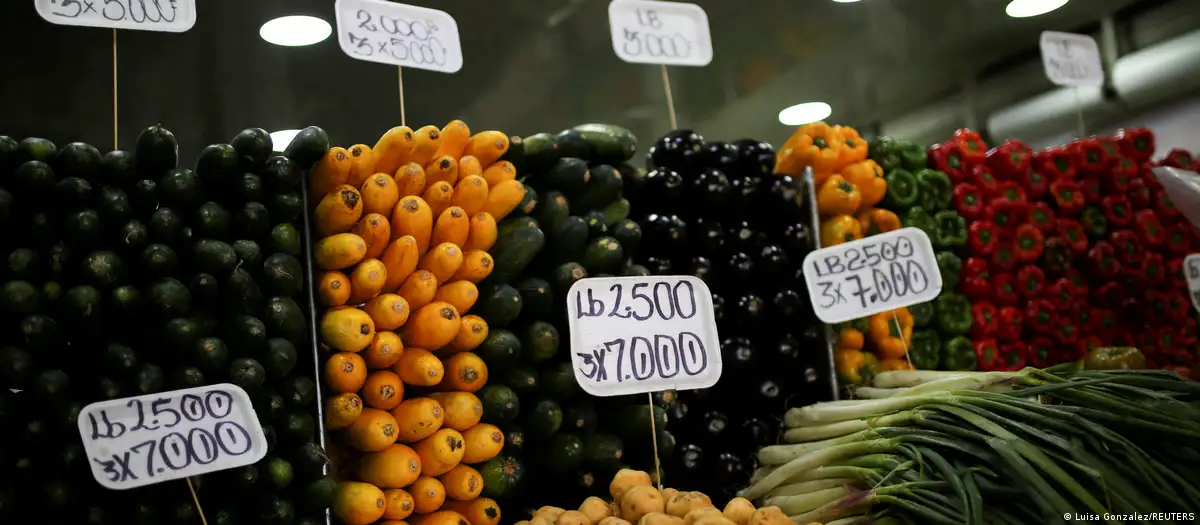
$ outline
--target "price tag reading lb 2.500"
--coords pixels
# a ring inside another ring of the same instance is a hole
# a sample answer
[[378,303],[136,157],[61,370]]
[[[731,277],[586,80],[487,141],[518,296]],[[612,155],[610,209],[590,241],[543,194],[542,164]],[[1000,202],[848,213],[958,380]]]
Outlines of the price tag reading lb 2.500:
[[352,58],[379,63],[451,73],[461,70],[463,59],[458,28],[455,19],[443,11],[380,0],[337,0],[335,5],[338,39],[341,49]]
[[82,410],[78,419],[79,429],[94,478],[106,488],[121,490],[247,465],[261,460],[266,454],[266,438],[246,392],[236,385],[219,384],[201,387],[93,403]]
[[936,297],[942,289],[942,281],[930,239],[924,231],[910,227],[810,252],[804,259],[803,271],[814,310],[819,319],[826,323],[833,324],[897,308],[928,301]]
[[1103,86],[1105,74],[1101,61],[1101,55],[1096,40],[1088,35],[1049,31],[1044,31],[1039,40],[1045,74],[1050,81],[1058,85],[1071,86]]
[[576,380],[585,391],[595,396],[611,396],[673,389],[678,390],[706,388],[715,384],[721,375],[722,364],[710,290],[704,282],[692,276],[652,276],[648,277],[618,277],[582,279],[572,286],[567,297],[571,356]]
[[613,48],[618,57],[624,61],[632,63],[695,66],[707,66],[713,58],[713,49],[708,19],[704,10],[696,4],[647,0],[613,0],[609,6],[609,21]]
[[1184,258],[1183,270],[1188,289],[1188,293],[1194,308],[1200,313],[1200,254],[1190,254]]
[[196,9],[195,0],[35,0],[35,8],[42,18],[54,24],[65,25],[170,32],[185,32],[192,28],[196,20]]

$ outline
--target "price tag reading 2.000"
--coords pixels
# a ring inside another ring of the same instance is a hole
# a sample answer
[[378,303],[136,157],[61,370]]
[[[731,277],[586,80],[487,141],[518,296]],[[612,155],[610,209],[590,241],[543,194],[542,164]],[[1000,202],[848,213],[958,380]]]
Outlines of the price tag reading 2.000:
[[721,373],[722,365],[710,291],[704,282],[692,276],[654,276],[650,277],[620,277],[583,279],[573,285],[567,296],[571,354],[576,380],[591,395],[607,396],[675,389],[704,388],[715,384]]
[[464,64],[457,24],[453,17],[443,11],[380,0],[337,0],[335,6],[339,44],[343,51],[352,58],[379,63],[451,73],[457,72]]
[[803,270],[814,311],[823,322],[832,324],[927,301],[936,297],[941,292],[942,282],[931,242],[925,232],[916,228],[905,228],[810,252],[805,258]]
[[100,484],[111,489],[127,489],[250,464],[262,459],[266,453],[266,438],[245,391],[233,384],[218,384],[170,392],[100,402],[89,405],[80,412],[78,424],[93,475]]

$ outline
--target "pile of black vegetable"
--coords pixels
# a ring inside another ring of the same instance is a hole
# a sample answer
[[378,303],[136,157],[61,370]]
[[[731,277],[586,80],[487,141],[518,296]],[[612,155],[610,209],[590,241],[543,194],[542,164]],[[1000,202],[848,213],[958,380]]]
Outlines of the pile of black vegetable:
[[0,454],[0,522],[19,522],[35,515],[50,522],[135,523],[201,522],[185,482],[173,481],[125,491],[105,490],[93,479],[76,422],[81,408],[91,402],[225,382],[239,385],[250,394],[267,435],[270,453],[257,464],[192,478],[209,523],[324,523],[324,510],[334,493],[334,482],[323,475],[326,457],[316,441],[316,389],[305,270],[302,184],[308,169],[329,146],[323,130],[307,128],[282,156],[274,153],[270,136],[262,129],[246,129],[227,144],[210,145],[200,154],[194,170],[179,166],[178,145],[171,131],[155,125],[140,133],[134,151],[102,152],[80,141],[59,148],[47,139],[0,137],[0,248],[7,260],[0,281],[0,433],[8,437]]
[[757,448],[776,442],[779,415],[789,406],[798,406],[826,399],[831,393],[828,360],[821,323],[814,317],[799,266],[813,245],[802,182],[789,176],[773,174],[775,154],[771,144],[749,139],[733,142],[707,141],[691,130],[674,130],[650,145],[645,176],[626,181],[626,194],[645,235],[637,260],[656,275],[693,275],[705,281],[712,291],[724,368],[719,384],[709,389],[680,392],[661,401],[669,416],[669,431],[680,439],[673,458],[665,463],[667,481],[682,490],[699,490],[716,499],[729,499],[737,488],[747,485]]

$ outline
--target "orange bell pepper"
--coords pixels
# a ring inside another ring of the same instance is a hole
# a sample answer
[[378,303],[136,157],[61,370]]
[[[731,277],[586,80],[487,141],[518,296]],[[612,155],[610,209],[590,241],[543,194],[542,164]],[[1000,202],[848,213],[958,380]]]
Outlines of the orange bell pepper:
[[896,230],[901,228],[901,222],[898,216],[890,210],[873,208],[866,208],[859,212],[856,217],[861,226],[864,236],[869,236]]
[[842,126],[838,125],[833,128],[834,132],[841,135],[844,147],[839,150],[839,164],[843,167],[860,162],[867,158],[868,152],[868,148],[867,141],[861,138],[856,129],[846,126]]
[[904,357],[907,353],[907,346],[912,339],[912,332],[914,324],[913,318],[906,308],[899,308],[895,310],[880,312],[869,317],[869,336],[874,345],[877,354],[883,359]]
[[853,214],[858,208],[861,202],[861,195],[858,189],[840,175],[831,175],[819,187],[817,195],[817,206],[821,215],[834,215]]
[[880,360],[879,367],[881,371],[908,370],[914,370],[915,368],[910,362],[903,358],[889,358]]
[[797,176],[802,175],[805,167],[812,167],[816,184],[822,184],[827,177],[836,172],[841,166],[841,150],[845,145],[841,132],[835,132],[834,128],[823,122],[816,122],[799,127],[779,151],[777,155],[775,173]]
[[876,206],[884,197],[887,190],[887,183],[881,168],[874,160],[866,160],[849,165],[842,169],[841,174],[843,178],[853,184],[858,188],[862,198],[861,207],[867,207]]
[[839,331],[835,345],[837,348],[851,348],[861,350],[864,346],[864,334],[856,329],[850,328],[845,328]]
[[874,355],[857,349],[849,348],[837,348],[834,353],[835,367],[840,381],[844,384],[851,384],[855,385],[868,384],[872,381],[878,369],[878,361]]
[[838,215],[825,220],[821,225],[820,237],[821,247],[828,247],[856,240],[861,239],[863,235],[861,226],[857,220],[851,215]]

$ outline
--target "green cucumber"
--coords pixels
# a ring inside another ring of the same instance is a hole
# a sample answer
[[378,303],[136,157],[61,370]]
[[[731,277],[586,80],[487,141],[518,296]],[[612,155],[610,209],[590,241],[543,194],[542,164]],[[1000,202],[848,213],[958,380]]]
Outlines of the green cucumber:
[[560,191],[569,198],[580,196],[586,188],[591,177],[587,162],[579,158],[560,158],[546,174],[544,183],[546,187]]
[[583,266],[575,262],[568,262],[557,267],[552,271],[551,278],[552,285],[557,293],[565,296],[575,282],[588,277],[588,272]]
[[159,180],[158,187],[160,197],[165,205],[181,210],[193,210],[199,203],[202,195],[201,180],[193,171],[187,168],[175,168],[170,170]]
[[268,210],[264,205],[258,202],[247,202],[235,216],[234,224],[236,233],[243,239],[262,240],[268,237],[271,228],[271,224]]
[[585,438],[583,456],[584,463],[594,467],[615,470],[624,455],[624,445],[621,439],[614,435],[605,433],[597,433]]
[[563,193],[555,190],[551,190],[546,192],[537,206],[535,214],[539,225],[552,231],[563,220],[570,216],[570,205]]
[[199,237],[220,240],[227,239],[231,230],[232,216],[230,212],[219,204],[214,202],[206,202],[199,207],[195,214],[193,225],[196,233]]
[[547,361],[554,357],[559,347],[559,334],[554,325],[544,321],[533,321],[523,332],[522,348],[526,353],[530,361],[536,362]]
[[164,244],[151,244],[142,251],[139,261],[139,265],[140,269],[155,277],[165,277],[174,275],[178,268],[179,264],[178,256],[172,248]]
[[589,230],[586,220],[581,217],[571,216],[562,221],[554,228],[549,231],[550,252],[560,260],[570,260],[580,256],[589,236]]
[[264,307],[264,296],[257,283],[246,270],[239,267],[230,272],[222,288],[223,302],[226,313],[236,315],[261,315]]
[[482,496],[499,500],[505,500],[521,493],[522,485],[526,470],[525,466],[521,459],[514,455],[503,454],[488,461],[481,466],[479,471],[483,481],[483,489]]
[[629,219],[625,219],[610,227],[609,230],[610,235],[617,240],[625,251],[627,255],[632,255],[636,250],[640,244],[643,233],[639,224]]
[[544,365],[539,371],[539,381],[543,394],[558,399],[568,399],[582,392],[575,377],[574,370],[570,362],[557,362]]
[[[536,370],[528,365],[520,364],[509,369],[505,375],[503,383],[511,388],[519,395],[527,396],[532,395],[537,392],[540,384]],[[486,361],[491,367],[490,361]]]
[[268,132],[261,128],[249,128],[240,132],[232,139],[230,143],[241,161],[240,166],[245,169],[263,166],[273,153],[273,141]]
[[593,167],[589,170],[591,175],[587,185],[579,199],[575,201],[578,209],[585,210],[601,209],[608,205],[621,196],[623,185],[621,173],[611,166],[606,164],[601,164]]
[[563,430],[583,435],[589,435],[594,432],[598,423],[598,415],[594,406],[590,401],[581,401],[568,406],[564,411],[564,417]]
[[539,455],[548,471],[561,474],[576,468],[583,462],[583,442],[576,434],[558,433],[551,437],[545,448],[545,452]]
[[603,212],[598,210],[594,210],[585,214],[583,217],[588,226],[590,238],[596,238],[608,235],[608,225],[605,220]]
[[522,296],[522,306],[521,319],[546,319],[555,306],[554,295],[549,282],[543,279],[535,277],[529,277],[513,285]]
[[81,142],[74,142],[66,145],[59,150],[54,160],[53,167],[57,175],[62,178],[78,177],[90,181],[95,180],[103,159],[99,150],[95,147],[89,144]]
[[553,398],[541,398],[530,405],[522,413],[522,424],[529,439],[543,441],[554,435],[561,427],[563,414],[560,406]]
[[513,216],[505,219],[498,223],[497,234],[497,238],[502,238],[510,234],[517,229],[523,227],[530,227],[539,228],[540,224],[536,219],[530,216]]
[[103,218],[111,224],[117,224],[128,220],[133,214],[133,206],[127,193],[118,187],[104,185],[100,187],[95,198],[97,208]]
[[519,215],[532,215],[539,205],[539,194],[533,187],[527,185],[525,188],[525,193],[522,199],[512,213]]
[[115,150],[107,153],[103,156],[100,169],[100,182],[116,187],[124,187],[136,180],[135,160],[132,153],[122,150]]
[[83,206],[90,202],[93,188],[91,184],[85,179],[78,177],[70,177],[56,181],[54,190],[56,199],[67,208],[73,208]]
[[540,133],[523,138],[523,155],[524,171],[535,176],[554,164],[559,159],[558,146],[550,133]]
[[624,251],[621,244],[614,237],[600,237],[590,242],[584,251],[580,262],[590,274],[609,273],[619,269],[624,257]]
[[265,315],[262,320],[267,328],[268,335],[274,337],[281,337],[296,345],[302,345],[305,340],[305,335],[307,326],[304,314],[300,306],[293,299],[286,297],[272,297],[266,301]]
[[144,177],[157,178],[178,166],[178,157],[179,145],[174,135],[168,130],[160,125],[154,125],[143,130],[136,139],[134,153],[138,170]]
[[611,202],[601,210],[607,224],[611,226],[620,223],[628,218],[631,208],[630,202],[624,198],[618,198]]
[[222,241],[209,239],[201,239],[194,244],[192,253],[196,268],[202,272],[220,276],[229,275],[237,266],[238,258],[232,246]]
[[479,346],[473,351],[491,368],[501,369],[516,363],[521,357],[523,350],[523,345],[516,335],[505,329],[493,329]]
[[637,404],[618,409],[610,418],[606,418],[606,423],[611,422],[613,431],[624,440],[635,440],[642,439],[652,432],[651,417],[654,417],[654,429],[665,428],[667,424],[667,412],[660,407],[647,404]]
[[522,306],[520,293],[510,285],[504,284],[497,284],[481,290],[479,299],[473,308],[472,313],[477,314],[485,320],[490,328],[503,328],[518,317]]
[[[295,161],[285,156],[276,156],[268,160],[263,170],[263,178],[267,185],[277,191],[287,191],[297,187],[303,178],[303,172]],[[322,150],[321,155],[323,156],[325,152]]]
[[488,384],[477,393],[483,407],[483,421],[496,424],[512,421],[520,414],[520,403],[517,394],[509,387],[498,384]]
[[632,159],[637,151],[638,144],[636,136],[629,130],[623,127],[610,124],[589,123],[575,126],[574,130],[579,131],[584,139],[591,144],[597,162],[618,163]]
[[488,282],[495,283],[506,283],[514,281],[545,245],[545,237],[541,229],[534,226],[523,226],[499,238],[490,251],[494,261],[494,269],[488,278]]
[[212,144],[203,149],[197,160],[194,170],[204,184],[214,187],[220,187],[237,175],[239,166],[238,152],[234,147],[228,144]]
[[296,163],[302,172],[306,172],[319,160],[323,157],[330,147],[328,136],[322,128],[315,126],[308,126],[293,138],[284,151],[284,155]]

